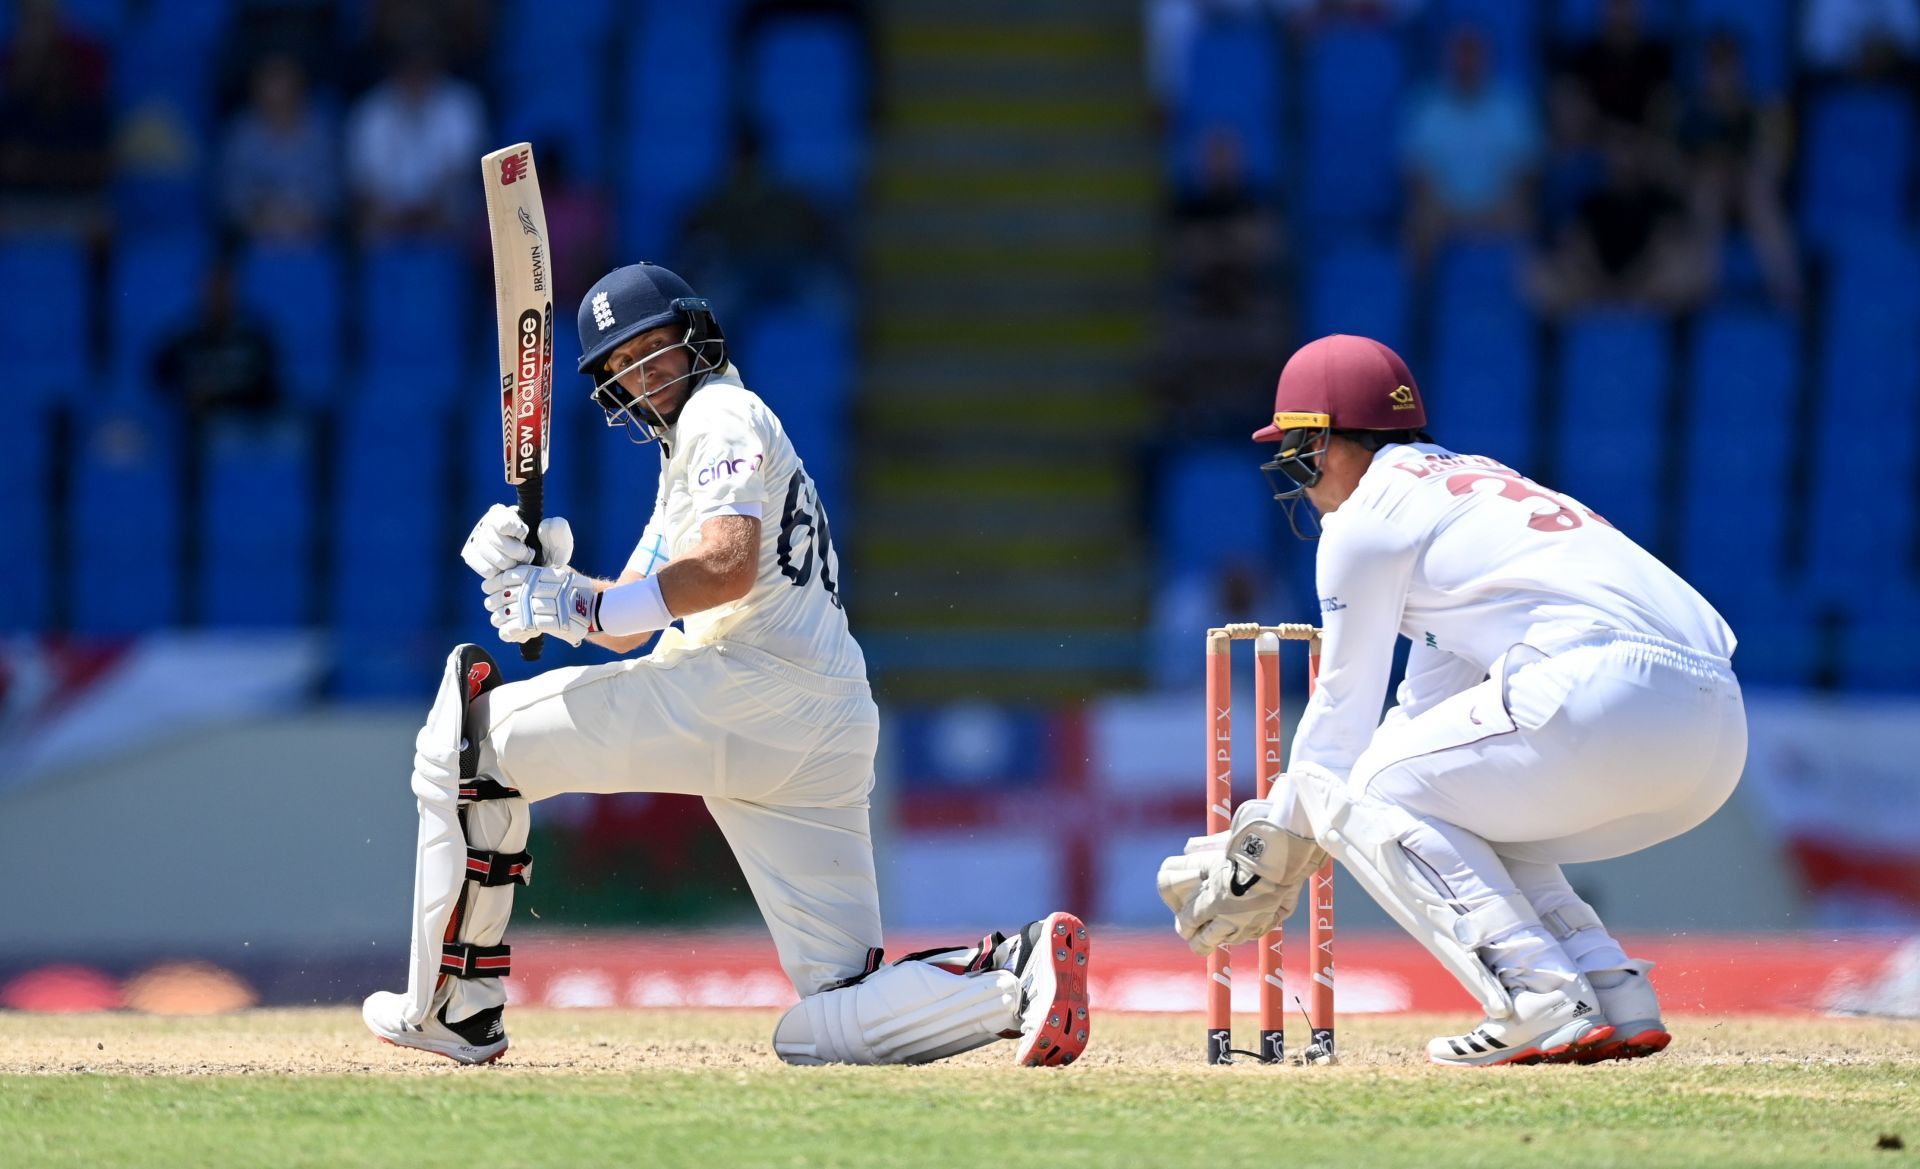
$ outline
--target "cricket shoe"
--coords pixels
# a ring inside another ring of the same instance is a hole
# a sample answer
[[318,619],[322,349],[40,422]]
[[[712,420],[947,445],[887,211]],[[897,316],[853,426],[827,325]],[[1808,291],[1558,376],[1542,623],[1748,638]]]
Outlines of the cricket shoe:
[[384,1042],[397,1046],[417,1049],[449,1058],[466,1065],[490,1064],[506,1052],[509,1042],[502,1022],[503,1008],[498,1006],[484,1009],[457,1023],[447,1023],[443,1006],[417,1028],[404,1023],[405,996],[394,992],[377,992],[367,997],[363,1005],[363,1019],[371,1031]]
[[1608,970],[1589,972],[1587,976],[1595,991],[1600,1009],[1614,1030],[1612,1036],[1604,1042],[1582,1049],[1575,1057],[1577,1062],[1586,1063],[1641,1058],[1659,1053],[1668,1046],[1672,1038],[1661,1020],[1658,999],[1647,973],[1655,964],[1644,960],[1628,959],[1629,965]]
[[1597,996],[1584,978],[1577,978],[1565,987],[1541,991],[1512,988],[1513,1014],[1503,1019],[1488,1018],[1467,1034],[1434,1038],[1428,1045],[1429,1061],[1442,1066],[1481,1067],[1576,1060],[1582,1051],[1605,1042],[1614,1032],[1596,1005]]
[[1023,1066],[1064,1066],[1075,1061],[1085,1051],[1090,1035],[1089,986],[1090,937],[1080,918],[1065,912],[1054,912],[1003,941],[994,953],[995,965],[1012,972],[1019,978],[1021,993],[1018,1033],[1017,1062]]

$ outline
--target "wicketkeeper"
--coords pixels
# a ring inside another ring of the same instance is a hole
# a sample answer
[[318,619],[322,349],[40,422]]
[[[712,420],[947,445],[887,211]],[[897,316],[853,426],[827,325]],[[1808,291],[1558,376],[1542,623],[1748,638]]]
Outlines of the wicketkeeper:
[[1015,1040],[1022,1065],[1070,1064],[1087,1045],[1088,932],[1076,916],[1056,912],[1016,933],[885,963],[868,816],[879,719],[839,593],[840,569],[819,497],[777,416],[743,384],[710,306],[668,269],[645,263],[618,268],[594,285],[577,311],[584,373],[609,424],[660,448],[662,471],[650,521],[617,581],[592,579],[572,569],[573,537],[564,518],[542,520],[536,535],[545,562],[535,566],[518,512],[496,505],[474,526],[461,557],[483,579],[486,605],[502,640],[513,644],[541,635],[628,652],[665,630],[647,656],[592,667],[559,669],[503,686],[495,663],[477,646],[456,648],[416,748],[412,784],[421,812],[408,990],[370,995],[362,1014],[381,1039],[475,1064],[494,1060],[508,1048],[503,1013],[511,949],[503,940],[516,887],[530,879],[529,805],[560,792],[666,792],[702,795],[742,868],[800,1000],[776,1025],[774,1051],[789,1063],[913,1063],[943,1058],[1004,1038]]
[[[1429,1042],[1434,1063],[1479,1066],[1546,1059],[1632,1058],[1660,1052],[1669,1042],[1645,961],[1630,958],[1563,876],[1560,865],[1631,854],[1694,828],[1723,804],[1739,780],[1748,742],[1741,690],[1729,664],[1736,638],[1699,593],[1587,507],[1489,458],[1455,453],[1431,441],[1419,389],[1399,356],[1372,339],[1335,335],[1312,342],[1293,355],[1279,379],[1272,421],[1252,437],[1278,446],[1266,469],[1291,519],[1302,496],[1318,518],[1317,580],[1324,635],[1318,686],[1299,725],[1288,770],[1268,800],[1242,803],[1227,834],[1199,839],[1160,868],[1160,890],[1196,953],[1261,936],[1294,906],[1302,883],[1329,853],[1473,994],[1488,1016],[1476,1029]],[[1396,707],[1380,718],[1398,635],[1412,644]]]

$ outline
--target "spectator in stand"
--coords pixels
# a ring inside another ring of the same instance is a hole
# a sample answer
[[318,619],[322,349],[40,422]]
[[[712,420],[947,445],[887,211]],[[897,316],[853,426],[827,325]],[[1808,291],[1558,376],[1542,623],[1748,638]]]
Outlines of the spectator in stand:
[[262,420],[275,416],[281,406],[274,345],[268,331],[237,304],[231,267],[223,258],[209,267],[197,316],[163,342],[153,363],[154,384],[185,411],[191,432],[202,432],[210,422],[229,419]]
[[1720,243],[1729,231],[1743,229],[1757,256],[1770,295],[1784,308],[1797,307],[1802,293],[1797,252],[1784,202],[1789,149],[1787,112],[1780,102],[1761,103],[1748,91],[1743,46],[1736,36],[1717,31],[1706,44],[1701,91],[1681,122],[1681,141],[1687,155],[1695,214],[1706,237],[1708,262],[1715,262],[1722,252]]
[[579,303],[598,274],[606,271],[616,263],[610,254],[611,214],[606,195],[599,187],[579,179],[572,169],[564,143],[557,141],[538,145],[538,167],[550,238],[556,303]]
[[1151,643],[1149,670],[1153,686],[1164,692],[1197,690],[1204,682],[1204,659],[1194,649],[1195,631],[1232,622],[1276,620],[1271,614],[1284,610],[1268,583],[1270,575],[1248,558],[1235,558],[1215,568],[1190,567],[1164,583],[1154,594],[1150,631]]
[[1705,253],[1704,236],[1685,202],[1663,179],[1641,136],[1618,126],[1603,144],[1605,167],[1603,182],[1581,199],[1572,221],[1562,230],[1551,251],[1532,267],[1530,289],[1543,311],[1565,312],[1596,304],[1618,304],[1678,313],[1694,307],[1706,292],[1712,275]]
[[1170,297],[1159,383],[1167,421],[1196,436],[1233,434],[1233,404],[1246,388],[1264,383],[1287,347],[1290,310],[1280,277],[1286,244],[1282,221],[1272,206],[1251,188],[1238,136],[1218,127],[1204,141],[1198,185],[1177,197],[1166,232],[1165,269]]
[[1674,62],[1671,47],[1649,35],[1643,25],[1638,0],[1606,0],[1597,37],[1574,47],[1561,65],[1553,85],[1556,116],[1568,141],[1584,144],[1597,143],[1626,129],[1659,142],[1670,141],[1679,108],[1674,88]]
[[711,300],[734,307],[735,316],[750,317],[756,307],[771,302],[833,293],[843,286],[848,250],[836,227],[802,191],[777,179],[763,164],[754,134],[744,130],[737,140],[731,173],[688,218],[682,232],[688,271]]
[[1542,151],[1541,132],[1531,104],[1514,85],[1492,74],[1489,45],[1479,28],[1463,25],[1449,35],[1442,80],[1414,97],[1402,145],[1402,155],[1409,182],[1408,223],[1409,244],[1416,263],[1423,264],[1442,244],[1457,236],[1523,237],[1531,231],[1531,181]]
[[477,206],[477,161],[481,154],[484,123],[481,99],[471,86],[445,73],[429,27],[421,27],[399,49],[391,74],[361,98],[350,114],[347,129],[347,169],[362,237],[457,234]]
[[62,20],[55,0],[21,0],[16,9],[13,34],[0,54],[0,230],[93,232],[104,225],[104,193],[111,166],[106,57],[100,45]]
[[336,219],[340,201],[340,180],[334,124],[308,100],[305,72],[294,57],[276,54],[258,61],[253,73],[250,105],[235,117],[226,133],[221,162],[220,201],[230,230],[254,240],[310,240],[327,234]]
[[1807,0],[1802,11],[1801,51],[1804,61],[1815,71],[1843,74],[1865,66],[1870,72],[1882,72],[1896,62],[1911,63],[1920,56],[1920,0]]

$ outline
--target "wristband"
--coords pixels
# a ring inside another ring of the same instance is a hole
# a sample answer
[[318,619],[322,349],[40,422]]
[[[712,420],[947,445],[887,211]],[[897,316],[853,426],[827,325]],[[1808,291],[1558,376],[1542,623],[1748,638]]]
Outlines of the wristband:
[[597,596],[594,631],[617,636],[624,636],[652,632],[666,628],[675,620],[662,597],[658,575],[603,589]]

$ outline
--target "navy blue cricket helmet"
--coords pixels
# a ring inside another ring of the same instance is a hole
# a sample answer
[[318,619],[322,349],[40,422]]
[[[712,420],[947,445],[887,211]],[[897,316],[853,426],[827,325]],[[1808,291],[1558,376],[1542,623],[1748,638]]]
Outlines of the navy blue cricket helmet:
[[582,354],[577,369],[594,380],[593,399],[606,413],[609,426],[639,427],[639,441],[651,440],[655,426],[674,421],[660,416],[646,400],[664,386],[636,398],[606,366],[612,352],[636,336],[660,327],[678,324],[685,330],[681,340],[650,356],[684,347],[689,353],[688,396],[727,365],[726,339],[708,304],[679,275],[660,265],[643,262],[617,268],[598,281],[583,298],[576,316]]

